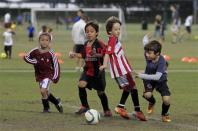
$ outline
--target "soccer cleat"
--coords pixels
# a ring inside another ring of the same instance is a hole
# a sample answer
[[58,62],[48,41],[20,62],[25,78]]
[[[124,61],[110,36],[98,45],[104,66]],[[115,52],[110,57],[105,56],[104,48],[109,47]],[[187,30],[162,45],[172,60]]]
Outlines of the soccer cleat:
[[78,115],[79,115],[83,114],[89,110],[89,108],[82,106],[81,106],[79,110],[76,112],[74,113]]
[[42,113],[50,113],[50,111],[49,110],[45,110],[45,108]]
[[149,103],[147,111],[148,114],[152,114],[154,110],[154,104]]
[[134,114],[137,119],[141,121],[147,121],[147,120],[145,116],[142,111],[136,111],[135,114]]
[[168,114],[164,115],[162,115],[162,121],[165,122],[171,122],[171,120]]
[[63,108],[61,103],[61,99],[59,98],[56,99],[59,101],[58,105],[55,105],[56,109],[61,113],[63,113]]
[[126,110],[126,109],[118,107],[116,107],[115,110],[116,113],[119,114],[120,114],[120,116],[126,119],[130,119],[130,118],[127,111]]
[[106,110],[105,112],[104,110],[104,116],[107,117],[112,117],[112,112],[110,110]]

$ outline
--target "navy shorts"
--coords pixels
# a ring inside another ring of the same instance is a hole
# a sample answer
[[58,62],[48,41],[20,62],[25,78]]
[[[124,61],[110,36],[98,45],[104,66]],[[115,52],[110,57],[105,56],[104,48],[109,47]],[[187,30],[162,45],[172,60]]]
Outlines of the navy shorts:
[[84,49],[84,45],[75,45],[74,48],[75,53],[82,53]]
[[143,80],[145,91],[146,92],[153,92],[153,91],[155,88],[157,92],[158,91],[161,95],[162,96],[170,96],[171,94],[168,87],[167,82],[168,81],[157,82],[155,81]]
[[87,88],[91,90],[92,88],[98,91],[104,91],[106,86],[105,73],[104,71],[102,72],[97,76],[90,76],[86,75],[86,72],[84,72],[82,73],[80,78],[79,81],[86,81],[87,83],[86,89]]

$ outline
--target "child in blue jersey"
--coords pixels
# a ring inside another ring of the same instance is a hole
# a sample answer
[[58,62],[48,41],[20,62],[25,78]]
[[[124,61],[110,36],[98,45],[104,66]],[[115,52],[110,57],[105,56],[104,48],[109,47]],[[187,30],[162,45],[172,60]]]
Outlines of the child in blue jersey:
[[31,23],[27,28],[28,32],[29,41],[33,41],[35,28],[34,27]]
[[155,40],[151,40],[153,41],[150,41],[144,46],[146,63],[146,68],[144,73],[138,73],[135,75],[143,80],[145,90],[144,91],[143,96],[149,103],[147,113],[150,114],[153,112],[154,106],[156,102],[156,101],[153,95],[153,90],[155,89],[161,94],[163,103],[162,104],[162,111],[161,113],[163,122],[170,122],[171,120],[169,117],[168,112],[170,105],[170,92],[167,83],[167,66],[166,62],[164,58],[161,54],[162,45],[157,41]]

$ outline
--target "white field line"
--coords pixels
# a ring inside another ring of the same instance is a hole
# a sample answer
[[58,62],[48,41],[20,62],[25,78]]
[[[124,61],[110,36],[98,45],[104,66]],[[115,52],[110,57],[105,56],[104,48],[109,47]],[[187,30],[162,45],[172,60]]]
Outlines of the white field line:
[[[1,73],[5,72],[6,74],[6,72],[10,73],[8,72],[13,73],[25,73],[34,72],[34,70],[28,70],[20,69],[16,70],[18,69],[12,69],[14,70],[10,69],[11,70],[5,69],[0,69],[0,72],[3,72]],[[187,70],[185,69],[181,70],[173,69],[172,70],[168,70],[168,72],[173,73],[171,72],[176,73],[198,73],[198,69],[196,70],[197,69],[192,70],[194,69],[190,70],[191,69]],[[61,72],[66,73],[75,73],[78,71],[71,69],[63,69],[65,70],[61,70]],[[141,70],[135,70],[138,72],[139,71],[143,71]],[[109,72],[109,70],[105,71],[108,72]]]
[[[186,129],[188,129],[198,131],[198,126],[188,125],[190,124],[177,123],[173,121],[169,123],[174,126],[179,127],[185,130]],[[68,103],[61,104],[64,105],[62,106],[73,109],[77,111],[79,108],[78,106],[72,105]],[[157,122],[161,122],[161,119],[160,118],[152,117],[148,116],[150,117],[146,117],[150,120],[152,120]],[[136,119],[134,115],[134,112],[128,114],[132,117],[132,119]],[[102,110],[98,112],[104,112]]]

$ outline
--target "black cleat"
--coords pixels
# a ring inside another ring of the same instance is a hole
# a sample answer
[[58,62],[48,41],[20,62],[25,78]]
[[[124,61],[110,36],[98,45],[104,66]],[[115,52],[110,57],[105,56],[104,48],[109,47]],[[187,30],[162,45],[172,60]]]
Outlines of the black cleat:
[[89,110],[90,109],[83,106],[81,106],[79,110],[76,112],[74,113],[78,115],[79,115],[83,114]]
[[56,109],[61,113],[63,113],[63,108],[61,103],[61,99],[59,98],[56,99],[59,101],[58,105],[55,105]]

